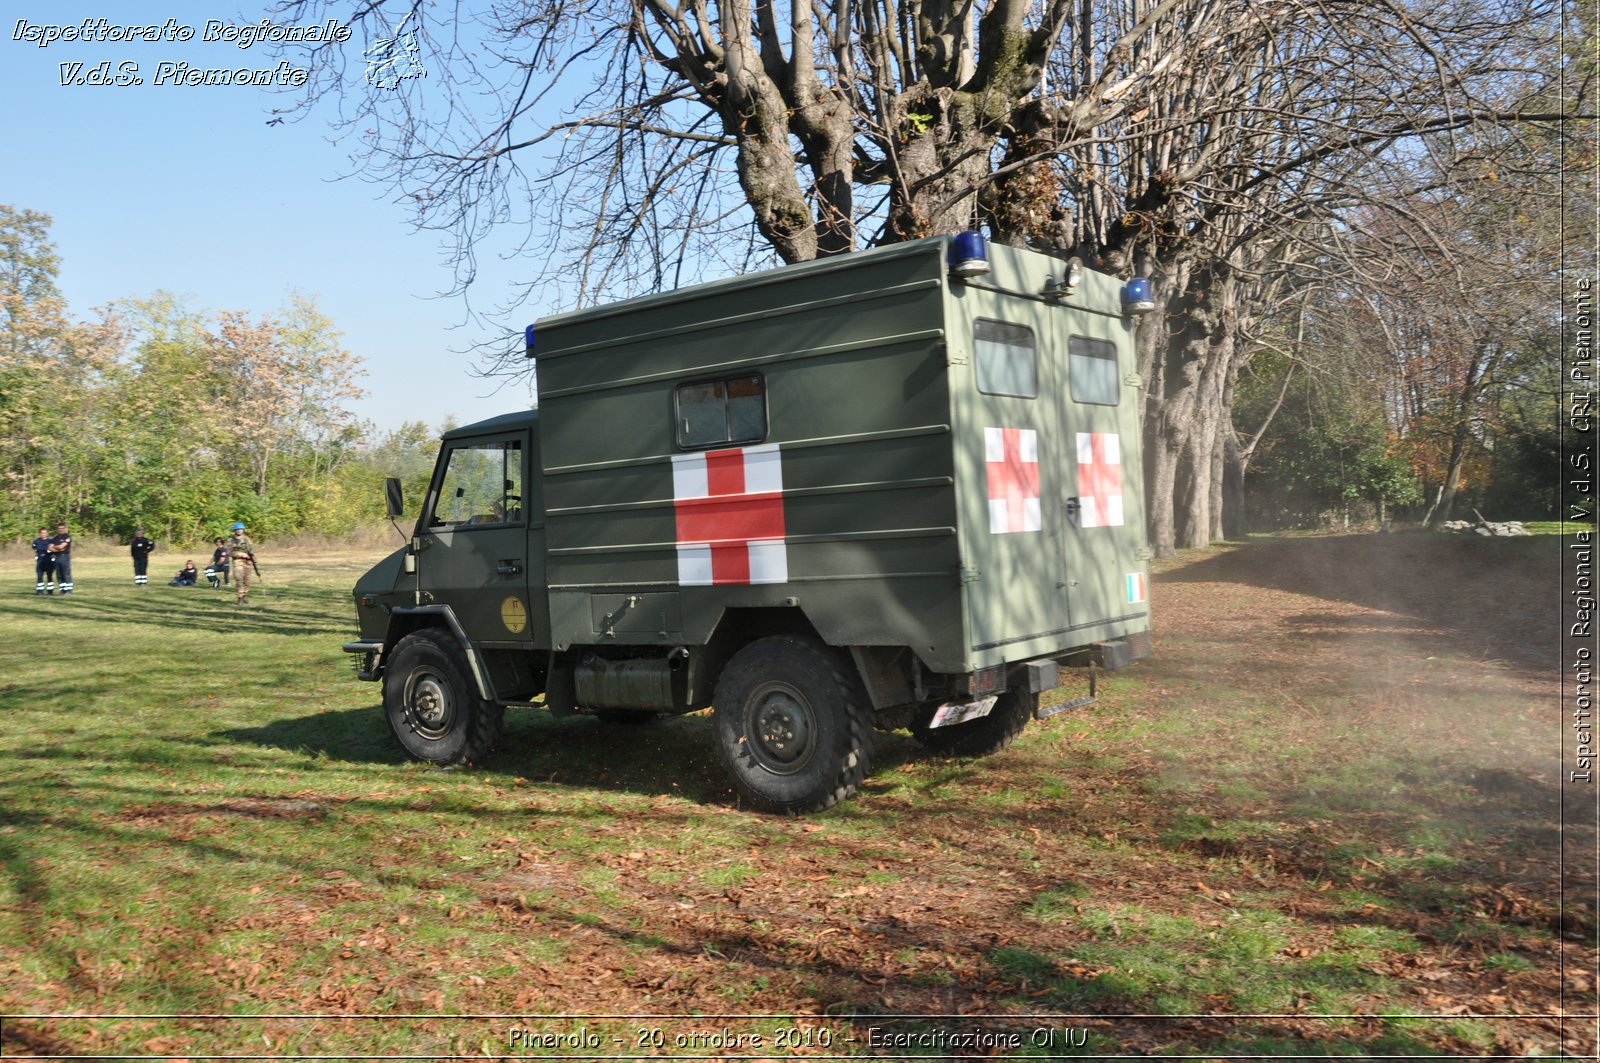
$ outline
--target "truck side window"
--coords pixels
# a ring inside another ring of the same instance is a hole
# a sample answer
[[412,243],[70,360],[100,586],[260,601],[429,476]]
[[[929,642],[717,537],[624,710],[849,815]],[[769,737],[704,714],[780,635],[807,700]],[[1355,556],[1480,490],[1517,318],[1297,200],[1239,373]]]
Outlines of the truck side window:
[[1080,403],[1114,406],[1119,403],[1120,393],[1116,345],[1106,341],[1071,335],[1068,342],[1069,364],[1069,388],[1072,399]]
[[978,389],[986,394],[1034,398],[1038,393],[1037,351],[1033,334],[1027,327],[979,318],[974,324],[975,363]]
[[767,437],[768,423],[764,379],[759,373],[721,380],[681,385],[675,391],[676,441],[681,449],[694,449],[733,443],[757,442]]
[[522,518],[522,458],[520,441],[513,440],[455,446],[450,452],[429,523],[433,527],[519,523]]

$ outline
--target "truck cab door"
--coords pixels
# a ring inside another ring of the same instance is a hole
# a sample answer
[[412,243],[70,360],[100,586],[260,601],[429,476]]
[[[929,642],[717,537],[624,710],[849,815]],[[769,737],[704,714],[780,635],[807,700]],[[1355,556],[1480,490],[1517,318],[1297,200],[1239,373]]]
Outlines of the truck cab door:
[[475,645],[483,649],[533,647],[542,611],[529,607],[530,574],[542,578],[542,557],[530,556],[530,520],[535,517],[528,494],[530,445],[526,428],[500,434],[449,440],[442,452],[415,536],[419,604],[448,606]]

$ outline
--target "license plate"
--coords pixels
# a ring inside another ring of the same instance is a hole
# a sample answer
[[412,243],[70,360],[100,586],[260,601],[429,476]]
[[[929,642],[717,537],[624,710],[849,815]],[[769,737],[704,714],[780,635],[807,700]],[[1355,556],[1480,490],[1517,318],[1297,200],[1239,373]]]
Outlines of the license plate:
[[988,715],[998,700],[998,694],[970,701],[945,703],[936,710],[929,725],[930,729],[954,725]]

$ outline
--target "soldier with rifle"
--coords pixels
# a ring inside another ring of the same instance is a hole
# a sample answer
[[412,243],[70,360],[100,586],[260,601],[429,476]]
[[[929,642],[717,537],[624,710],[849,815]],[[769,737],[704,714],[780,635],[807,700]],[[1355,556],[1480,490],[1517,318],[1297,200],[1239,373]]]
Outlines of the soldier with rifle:
[[249,591],[253,582],[252,576],[260,577],[259,569],[255,560],[255,546],[246,533],[244,524],[236,521],[232,526],[232,537],[226,545],[237,594],[237,603],[241,605],[247,603]]

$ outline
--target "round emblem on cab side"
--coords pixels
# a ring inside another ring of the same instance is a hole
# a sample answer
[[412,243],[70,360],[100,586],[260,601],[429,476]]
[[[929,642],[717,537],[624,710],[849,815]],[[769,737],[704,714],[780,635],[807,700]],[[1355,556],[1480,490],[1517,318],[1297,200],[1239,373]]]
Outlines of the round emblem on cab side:
[[504,599],[501,606],[501,615],[504,626],[513,634],[520,634],[527,626],[527,611],[522,601],[513,595]]

